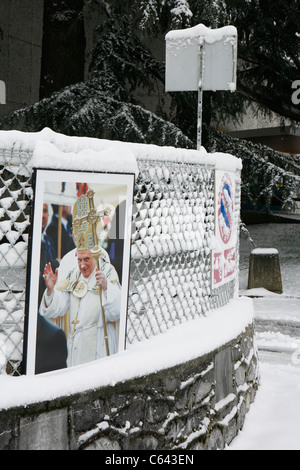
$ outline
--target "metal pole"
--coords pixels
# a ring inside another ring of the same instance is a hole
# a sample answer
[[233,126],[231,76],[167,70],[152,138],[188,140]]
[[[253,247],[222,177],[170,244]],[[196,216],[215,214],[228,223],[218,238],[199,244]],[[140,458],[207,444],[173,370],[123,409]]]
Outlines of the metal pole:
[[202,138],[202,108],[203,96],[203,92],[202,88],[199,88],[198,93],[198,112],[197,131],[197,150],[200,150],[201,146]]
[[198,95],[198,110],[197,131],[197,150],[200,150],[202,141],[202,119],[203,97],[203,72],[204,56],[203,37],[200,37],[199,54],[199,74]]

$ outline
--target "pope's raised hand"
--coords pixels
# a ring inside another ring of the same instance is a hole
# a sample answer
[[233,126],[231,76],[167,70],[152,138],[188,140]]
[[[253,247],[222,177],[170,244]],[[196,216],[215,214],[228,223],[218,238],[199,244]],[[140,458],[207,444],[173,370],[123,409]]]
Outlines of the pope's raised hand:
[[44,272],[44,278],[47,289],[47,294],[48,296],[51,295],[57,281],[58,273],[58,269],[55,270],[55,273],[53,273],[51,263],[49,263],[45,265]]
[[107,280],[105,276],[102,272],[96,271],[95,275],[96,279],[96,284],[102,288],[102,290],[106,291],[107,289]]

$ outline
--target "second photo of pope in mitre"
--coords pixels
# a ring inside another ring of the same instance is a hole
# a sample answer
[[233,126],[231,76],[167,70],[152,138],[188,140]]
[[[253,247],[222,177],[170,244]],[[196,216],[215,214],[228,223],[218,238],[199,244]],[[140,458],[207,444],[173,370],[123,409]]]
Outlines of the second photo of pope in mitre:
[[121,298],[121,286],[115,269],[110,262],[109,256],[105,250],[98,246],[96,228],[100,218],[93,204],[93,194],[80,196],[74,207],[73,214],[73,229],[76,248],[67,254],[62,260],[58,269],[54,273],[50,263],[45,266],[44,277],[46,288],[40,306],[40,314],[49,319],[54,319],[68,315],[68,324],[67,343],[68,349],[67,366],[70,367],[86,363],[118,352],[118,328],[117,323],[120,318]]

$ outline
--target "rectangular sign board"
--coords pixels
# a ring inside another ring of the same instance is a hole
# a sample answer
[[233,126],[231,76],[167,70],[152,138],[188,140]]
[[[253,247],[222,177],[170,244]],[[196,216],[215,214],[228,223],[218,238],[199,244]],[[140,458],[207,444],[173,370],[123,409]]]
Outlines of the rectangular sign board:
[[236,87],[237,41],[236,27],[230,26],[213,30],[207,28],[203,25],[199,25],[189,29],[169,32],[166,36],[166,91],[198,91],[200,87],[204,91],[215,91],[222,90],[235,91]]

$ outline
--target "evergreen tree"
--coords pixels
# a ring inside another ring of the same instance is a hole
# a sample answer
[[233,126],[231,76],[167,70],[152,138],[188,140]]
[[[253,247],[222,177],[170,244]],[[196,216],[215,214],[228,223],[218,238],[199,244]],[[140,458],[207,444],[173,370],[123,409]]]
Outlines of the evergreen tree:
[[63,0],[59,2],[55,0],[44,0],[43,42],[42,47],[41,73],[40,88],[40,98],[49,97],[52,93],[61,89],[66,86],[84,80],[85,55],[85,36],[82,11],[83,12],[84,0]]
[[[238,93],[226,92],[204,93],[204,146],[210,151],[230,152],[243,160],[243,200],[252,204],[269,206],[275,196],[288,206],[292,201],[291,196],[299,187],[299,161],[293,162],[270,149],[234,139],[214,131],[209,127],[214,117],[240,119],[251,100],[266,109],[279,112],[283,116],[299,120],[299,109],[291,101],[291,84],[296,78],[299,71],[300,7],[298,0],[272,2],[268,0],[159,0],[89,0],[96,3],[101,11],[101,20],[96,32],[98,36],[91,54],[89,76],[86,81],[78,81],[53,93],[34,105],[16,112],[4,119],[0,125],[4,129],[16,129],[37,131],[47,126],[56,131],[68,134],[192,148],[196,146],[197,93],[172,93],[167,107],[164,89],[165,62],[151,47],[152,38],[159,38],[162,42],[168,30],[190,27],[200,23],[212,28],[233,24],[237,27],[239,35],[239,50]],[[141,89],[146,96],[160,89],[160,94],[155,111],[149,111],[141,96]],[[280,189],[284,177],[284,191]],[[54,7],[60,2],[52,2]]]
[[207,150],[211,152],[226,152],[234,155],[241,159],[243,164],[242,177],[242,204],[244,208],[261,209],[269,211],[272,206],[282,207],[284,210],[291,211],[295,210],[295,197],[300,193],[300,156],[292,156],[284,155],[260,144],[256,144],[231,137],[210,127],[204,126],[205,139],[207,143]]
[[239,34],[239,55],[238,90],[248,98],[253,100],[265,109],[269,109],[282,116],[296,121],[300,121],[300,107],[292,103],[292,83],[300,77],[300,4],[298,0],[226,0],[229,21],[237,27]]

